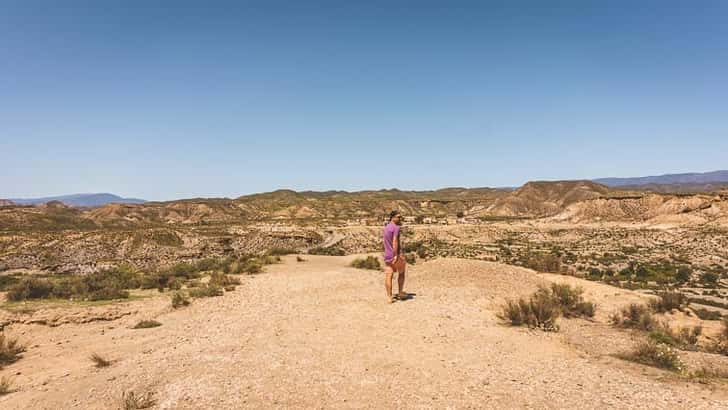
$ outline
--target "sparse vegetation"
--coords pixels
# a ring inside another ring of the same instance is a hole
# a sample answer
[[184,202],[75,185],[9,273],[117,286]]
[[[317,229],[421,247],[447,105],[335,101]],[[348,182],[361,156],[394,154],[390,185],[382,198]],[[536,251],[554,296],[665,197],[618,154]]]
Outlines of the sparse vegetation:
[[669,326],[662,324],[648,334],[648,338],[655,342],[664,344],[683,350],[698,350],[698,342],[699,338],[702,333],[702,327],[698,326],[690,328],[688,327],[682,328],[675,332]]
[[295,254],[298,252],[294,249],[290,248],[279,247],[275,247],[270,249],[267,253],[268,255],[281,256],[293,254]]
[[656,312],[660,313],[669,312],[676,309],[678,310],[682,310],[684,306],[688,304],[686,296],[679,292],[661,292],[657,294],[658,299],[654,299],[649,302],[651,308]]
[[721,320],[723,316],[720,312],[703,308],[692,308],[693,312],[702,320]]
[[522,262],[522,266],[541,272],[550,272],[557,273],[562,271],[562,260],[561,256],[550,253],[529,253]]
[[365,258],[358,258],[351,262],[351,266],[358,269],[381,270],[382,268],[378,258],[372,256],[368,256]]
[[94,363],[95,367],[100,368],[107,367],[111,365],[111,361],[107,360],[98,354],[97,353],[93,353],[90,357],[91,361]]
[[516,300],[507,300],[498,316],[502,319],[508,321],[511,325],[518,326],[525,325],[535,328],[540,328],[547,331],[555,331],[559,329],[556,323],[557,318],[562,315],[568,318],[575,317],[582,317],[591,318],[595,315],[596,305],[583,299],[583,289],[571,287],[567,284],[554,284],[549,287],[542,287],[527,299],[523,298]]
[[728,371],[720,369],[703,367],[699,369],[691,372],[687,376],[688,379],[702,383],[708,383],[713,380],[718,379],[728,379]]
[[132,410],[145,409],[150,408],[156,405],[156,400],[153,393],[149,392],[145,394],[141,394],[137,395],[132,391],[124,392],[122,396],[122,408],[125,410]]
[[189,290],[190,297],[196,298],[215,297],[219,296],[223,296],[224,292],[222,287],[215,285],[204,285]]
[[724,318],[723,320],[721,332],[717,336],[712,345],[708,346],[707,350],[716,353],[728,356],[728,318]]
[[21,358],[21,354],[26,351],[26,347],[24,344],[20,343],[18,339],[9,337],[2,331],[0,331],[0,370],[6,365],[11,364],[17,361]]
[[651,331],[657,329],[659,325],[657,321],[654,318],[651,311],[647,306],[640,304],[632,303],[624,308],[619,312],[611,316],[611,322],[616,326],[646,331]]
[[588,302],[583,299],[583,289],[578,287],[573,287],[567,284],[561,284],[553,283],[551,286],[551,293],[558,303],[564,316],[568,318],[571,317],[583,317],[590,318],[594,316],[596,309],[596,305],[592,302]]
[[11,378],[7,376],[3,376],[0,380],[0,396],[6,395],[13,392],[13,384]]
[[158,327],[162,325],[161,323],[155,320],[142,320],[136,324],[133,328],[134,329],[142,329]]
[[231,286],[233,290],[236,285],[240,285],[241,283],[240,279],[221,273],[213,273],[210,277],[208,284],[208,286],[220,287],[225,288]]
[[189,299],[185,293],[181,291],[176,291],[173,295],[171,299],[172,307],[176,309],[182,307],[187,306],[191,303]]
[[675,349],[665,344],[652,341],[640,343],[633,351],[619,356],[624,359],[651,366],[673,371],[682,371],[685,367]]
[[337,247],[316,247],[309,250],[308,253],[312,255],[317,255],[338,256],[343,256],[347,253],[344,250]]
[[126,289],[138,288],[141,283],[138,274],[130,270],[117,268],[117,269],[104,270],[86,275],[70,275],[54,279],[29,277],[23,279],[8,288],[7,298],[11,301],[19,301],[31,299],[50,299],[48,298],[91,300],[107,300],[128,298],[129,294]]

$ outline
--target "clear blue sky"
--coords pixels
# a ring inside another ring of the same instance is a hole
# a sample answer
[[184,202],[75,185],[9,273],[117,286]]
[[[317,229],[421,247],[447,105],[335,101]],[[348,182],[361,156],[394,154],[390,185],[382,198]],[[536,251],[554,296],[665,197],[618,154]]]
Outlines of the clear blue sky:
[[534,179],[571,179],[727,169],[728,161],[728,1],[409,1],[257,1],[3,1],[0,9],[0,197],[22,197],[83,192],[108,192],[151,199],[237,195],[277,189],[428,189],[449,186],[515,186]]

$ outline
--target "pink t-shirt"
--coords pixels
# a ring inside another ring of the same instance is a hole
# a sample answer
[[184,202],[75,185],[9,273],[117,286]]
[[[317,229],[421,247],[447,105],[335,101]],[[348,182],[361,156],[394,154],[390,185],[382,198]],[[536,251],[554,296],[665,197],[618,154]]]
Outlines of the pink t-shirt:
[[384,252],[384,259],[386,263],[391,262],[394,258],[394,237],[400,234],[400,227],[396,224],[390,221],[384,228],[383,234]]

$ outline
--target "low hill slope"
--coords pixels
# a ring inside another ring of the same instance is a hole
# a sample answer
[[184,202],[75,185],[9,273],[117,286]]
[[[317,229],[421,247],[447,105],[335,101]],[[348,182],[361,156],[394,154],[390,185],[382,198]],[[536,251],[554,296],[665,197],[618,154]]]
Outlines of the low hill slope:
[[610,189],[605,186],[588,181],[550,181],[548,182],[530,182],[504,197],[498,199],[492,206],[487,209],[488,214],[500,216],[529,217],[540,217],[553,215],[561,211],[567,206],[576,202],[604,197],[610,194]]

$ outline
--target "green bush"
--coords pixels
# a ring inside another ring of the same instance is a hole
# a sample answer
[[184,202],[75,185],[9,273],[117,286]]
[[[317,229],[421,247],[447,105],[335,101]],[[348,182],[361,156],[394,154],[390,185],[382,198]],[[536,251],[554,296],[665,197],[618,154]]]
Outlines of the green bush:
[[676,332],[666,325],[662,324],[648,334],[648,336],[653,342],[666,344],[673,347],[685,350],[697,350],[699,337],[702,333],[702,326],[697,326],[692,328],[686,327],[680,329]]
[[224,292],[220,286],[211,285],[205,285],[207,286],[202,286],[194,288],[189,290],[189,295],[194,298],[198,298],[213,297],[222,296]]
[[368,256],[364,259],[358,258],[351,262],[351,266],[358,269],[381,270],[381,265],[378,258],[372,256]]
[[685,367],[680,358],[676,350],[670,346],[665,344],[650,341],[639,344],[632,352],[621,355],[622,358],[628,360],[647,365],[674,371],[682,371]]
[[176,309],[181,307],[188,306],[190,303],[189,299],[186,294],[180,291],[178,291],[173,294],[171,301],[172,305],[172,307]]

